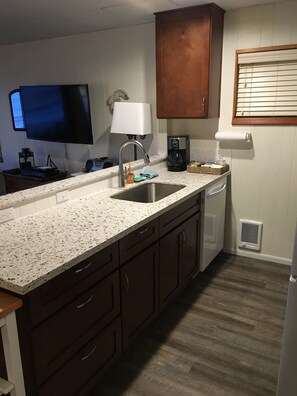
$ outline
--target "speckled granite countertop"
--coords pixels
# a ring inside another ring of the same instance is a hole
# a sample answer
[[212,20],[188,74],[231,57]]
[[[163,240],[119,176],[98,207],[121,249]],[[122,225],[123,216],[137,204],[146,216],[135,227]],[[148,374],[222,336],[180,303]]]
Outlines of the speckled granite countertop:
[[[103,169],[98,172],[85,173],[75,177],[71,177],[58,181],[41,185],[36,187],[15,192],[11,194],[0,196],[0,210],[13,206],[34,201],[37,197],[42,198],[50,194],[54,194],[61,191],[78,187],[94,182],[111,178],[114,176],[118,175],[118,166],[114,166],[114,167]],[[162,155],[150,156],[151,165],[166,160],[166,156]],[[143,166],[143,160],[141,159],[133,162],[133,169],[142,168]]]
[[182,172],[175,173],[161,170],[158,177],[154,181],[185,185],[186,187],[175,193],[155,203],[138,203],[114,199],[110,196],[121,190],[117,188],[106,188],[87,196],[64,203],[54,208],[50,209],[0,225],[0,287],[21,294],[25,294],[112,243],[195,194],[203,190],[221,178],[229,174],[229,172],[220,176]]

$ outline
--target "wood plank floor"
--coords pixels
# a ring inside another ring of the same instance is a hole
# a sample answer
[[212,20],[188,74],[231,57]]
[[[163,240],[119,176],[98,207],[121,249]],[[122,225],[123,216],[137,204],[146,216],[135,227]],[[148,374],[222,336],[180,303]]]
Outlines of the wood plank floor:
[[198,275],[189,286],[167,310],[149,331],[137,342],[132,347],[103,379],[90,396],[115,396],[119,395],[140,396],[168,395],[173,396],[254,396],[275,395],[283,329],[289,272],[291,268],[287,266],[221,253],[206,271]]

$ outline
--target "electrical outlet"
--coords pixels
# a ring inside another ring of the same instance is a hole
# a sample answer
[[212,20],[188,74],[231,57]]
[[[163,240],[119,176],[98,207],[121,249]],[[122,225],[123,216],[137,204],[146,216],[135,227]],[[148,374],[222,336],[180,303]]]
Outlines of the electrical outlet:
[[69,200],[69,191],[67,190],[59,192],[56,195],[56,200],[57,204],[65,202]]
[[0,211],[0,224],[13,220],[14,220],[14,210],[11,206],[11,208],[4,209]]

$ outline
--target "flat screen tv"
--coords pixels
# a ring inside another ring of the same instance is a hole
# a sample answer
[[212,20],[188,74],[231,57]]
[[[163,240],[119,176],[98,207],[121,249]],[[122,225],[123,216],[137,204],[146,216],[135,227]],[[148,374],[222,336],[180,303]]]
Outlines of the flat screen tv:
[[91,117],[88,89],[88,85],[84,84],[78,84],[74,85],[53,85],[31,86],[20,86],[20,92],[23,112],[26,132],[29,139],[68,143],[93,144]]

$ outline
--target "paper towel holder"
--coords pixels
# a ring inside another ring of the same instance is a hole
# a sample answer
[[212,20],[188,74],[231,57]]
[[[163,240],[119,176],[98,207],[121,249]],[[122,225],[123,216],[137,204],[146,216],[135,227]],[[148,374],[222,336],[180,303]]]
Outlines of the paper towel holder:
[[245,138],[245,139],[248,143],[251,142],[252,136],[252,134],[248,132],[247,131]]
[[216,140],[221,141],[245,141],[249,143],[251,142],[252,138],[252,134],[249,132],[233,132],[229,131],[231,132],[216,132],[215,137]]

